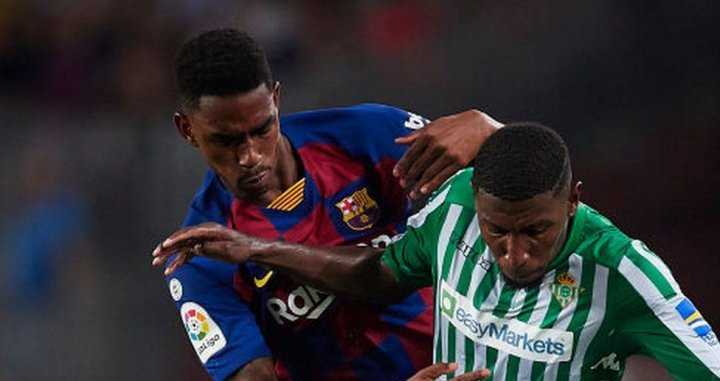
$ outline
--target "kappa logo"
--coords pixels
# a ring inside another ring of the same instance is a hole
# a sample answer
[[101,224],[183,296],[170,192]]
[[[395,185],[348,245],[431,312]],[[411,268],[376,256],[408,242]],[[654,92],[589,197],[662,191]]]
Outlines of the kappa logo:
[[556,276],[555,282],[547,284],[552,293],[563,309],[570,304],[585,289],[575,285],[576,280],[569,272],[565,272]]
[[342,212],[343,221],[352,229],[358,231],[368,229],[374,225],[378,218],[380,213],[379,207],[376,201],[370,197],[367,188],[363,188],[344,198],[334,205]]
[[335,298],[333,294],[319,290],[309,286],[299,286],[288,295],[286,300],[275,298],[271,298],[266,302],[266,306],[275,320],[279,325],[284,325],[285,321],[293,322],[302,317],[309,319],[317,319],[328,308]]
[[617,355],[614,352],[601,359],[589,369],[593,370],[605,370],[620,371],[620,364],[617,359]]

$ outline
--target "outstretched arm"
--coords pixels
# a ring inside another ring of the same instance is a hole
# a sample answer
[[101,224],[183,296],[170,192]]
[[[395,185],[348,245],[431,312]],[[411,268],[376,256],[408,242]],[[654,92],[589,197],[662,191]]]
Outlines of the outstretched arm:
[[351,246],[338,246],[334,247],[308,246],[284,242],[270,241],[246,235],[215,223],[205,223],[178,231],[157,246],[153,253],[153,265],[160,266],[176,251],[180,254],[166,267],[165,274],[170,275],[182,264],[186,262],[193,256],[205,256],[226,262],[239,264],[250,261],[268,266],[305,283],[333,292],[370,300],[381,301],[395,300],[407,294],[411,291],[400,286],[396,280],[393,273],[380,259],[382,252],[372,248]]

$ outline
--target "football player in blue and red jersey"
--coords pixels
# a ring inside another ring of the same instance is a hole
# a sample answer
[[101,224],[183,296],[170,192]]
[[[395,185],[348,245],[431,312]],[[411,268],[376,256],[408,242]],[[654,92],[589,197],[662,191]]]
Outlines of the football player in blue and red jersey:
[[[184,222],[185,227],[213,221],[247,234],[268,239],[323,245],[382,245],[404,229],[404,222],[410,211],[410,199],[429,193],[460,168],[468,164],[484,141],[500,124],[475,109],[440,119],[421,129],[429,120],[394,107],[372,104],[297,113],[278,117],[280,85],[274,82],[264,53],[253,39],[243,32],[226,29],[206,32],[185,43],[176,61],[176,75],[182,104],[173,121],[183,138],[199,149],[210,168]],[[430,288],[418,291],[397,304],[362,303],[320,290],[252,263],[236,266],[196,256],[166,279],[194,349],[208,373],[216,380],[404,380],[432,362],[432,297]]]

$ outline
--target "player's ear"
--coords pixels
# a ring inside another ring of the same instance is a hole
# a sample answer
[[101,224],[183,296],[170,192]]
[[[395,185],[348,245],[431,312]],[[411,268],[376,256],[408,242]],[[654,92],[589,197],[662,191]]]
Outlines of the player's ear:
[[279,108],[279,102],[280,98],[281,86],[279,81],[275,81],[272,91],[273,102],[276,108]]
[[184,113],[178,111],[174,113],[173,120],[176,127],[181,136],[190,144],[196,147],[199,146],[193,134],[192,127],[188,118]]
[[581,191],[582,185],[582,181],[577,181],[574,186],[572,186],[569,196],[568,201],[568,216],[573,217],[576,213],[580,200]]

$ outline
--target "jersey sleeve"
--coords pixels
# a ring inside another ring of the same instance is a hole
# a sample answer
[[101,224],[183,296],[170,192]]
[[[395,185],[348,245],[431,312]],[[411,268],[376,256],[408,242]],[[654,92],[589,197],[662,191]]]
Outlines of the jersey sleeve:
[[[172,297],[180,313],[180,317],[192,346],[204,367],[214,380],[223,380],[230,376],[247,363],[257,358],[270,356],[270,352],[257,325],[255,317],[247,305],[235,292],[233,286],[236,266],[202,257],[195,257],[189,262],[179,267],[174,274],[166,279]],[[189,226],[210,221],[225,224],[224,216],[218,212],[222,209],[204,208],[197,197],[182,226]]]
[[717,337],[699,312],[688,298],[684,296],[667,266],[640,241],[634,240],[630,244],[618,267],[623,283],[627,285],[627,292],[623,298],[617,298],[622,305],[618,310],[626,311],[627,315],[618,319],[619,324],[618,332],[636,351],[656,359],[678,380],[717,380],[720,376],[720,348]]
[[447,207],[444,202],[451,187],[445,186],[438,191],[421,210],[408,219],[406,231],[402,234],[395,236],[384,252],[382,257],[383,261],[391,270],[400,284],[413,288],[417,288],[432,285],[435,271],[434,267],[437,242],[442,223],[447,213]]

